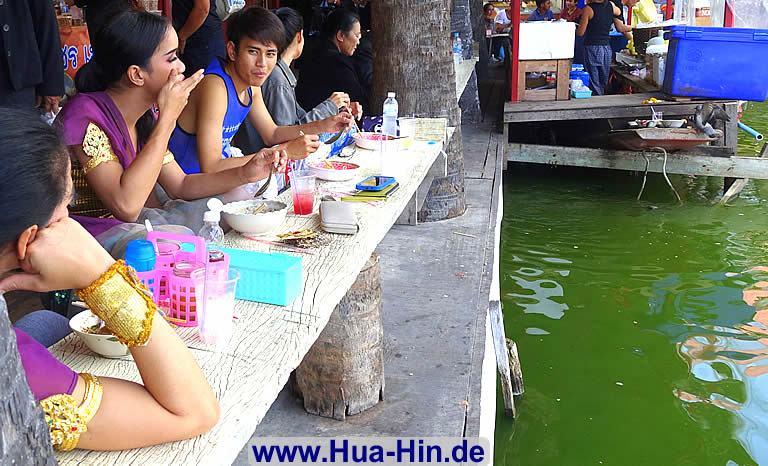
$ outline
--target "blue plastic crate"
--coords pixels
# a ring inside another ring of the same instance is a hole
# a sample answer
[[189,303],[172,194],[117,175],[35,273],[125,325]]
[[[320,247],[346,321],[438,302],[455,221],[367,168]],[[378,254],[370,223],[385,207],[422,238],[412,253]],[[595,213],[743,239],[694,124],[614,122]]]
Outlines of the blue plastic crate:
[[592,96],[592,90],[587,88],[587,89],[576,90],[572,90],[570,91],[571,97],[575,98],[576,99],[582,99],[591,98]]
[[230,256],[230,268],[236,269],[240,274],[235,296],[239,299],[283,306],[290,305],[303,289],[302,262],[300,257],[278,253],[270,254],[244,250],[223,248],[224,252]]
[[764,58],[768,53],[768,30],[754,29],[678,26],[672,26],[667,36],[670,40],[663,87],[664,92],[672,95],[683,96],[762,101],[768,99],[768,62]]

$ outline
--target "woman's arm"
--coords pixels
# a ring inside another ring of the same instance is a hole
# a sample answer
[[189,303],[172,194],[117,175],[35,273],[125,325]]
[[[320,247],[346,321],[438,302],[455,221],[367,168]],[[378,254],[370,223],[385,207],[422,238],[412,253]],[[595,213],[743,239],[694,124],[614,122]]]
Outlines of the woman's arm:
[[[145,204],[157,181],[168,145],[168,141],[173,127],[172,122],[161,117],[146,145],[127,169],[123,169],[119,162],[100,163],[90,170],[86,170],[86,178],[89,184],[105,207],[118,219],[128,222],[134,222]],[[105,135],[100,137],[101,142],[97,148],[86,143],[82,146],[70,146],[70,150],[84,168],[90,166],[94,158],[113,150]]]
[[[96,450],[111,450],[133,448],[193,437],[210,429],[218,421],[219,409],[216,398],[194,358],[176,334],[162,318],[155,316],[149,341],[145,347],[132,347],[131,351],[145,385],[111,378],[100,378],[103,385],[103,398],[94,417],[87,424],[88,432],[81,435],[78,447]],[[0,281],[0,289],[5,291],[21,289],[42,292],[56,289],[87,288],[114,265],[114,261],[90,234],[71,218],[65,218],[46,227],[41,225],[34,238],[17,251],[23,273],[12,275]],[[84,382],[81,376],[72,395],[78,405],[83,400]],[[117,311],[142,315],[147,309],[121,309]],[[138,295],[138,291],[123,287],[122,291],[131,291]],[[141,298],[136,301],[142,306],[148,306]]]
[[[144,385],[124,380],[104,377],[100,378],[104,388],[101,405],[95,416],[87,425],[88,431],[81,436],[78,448],[94,450],[121,450],[185,439],[199,435],[211,429],[219,419],[219,407],[216,398],[192,354],[165,320],[155,316],[150,342],[145,347],[131,347],[130,350]],[[84,382],[80,377],[73,395],[78,402],[83,399]]]

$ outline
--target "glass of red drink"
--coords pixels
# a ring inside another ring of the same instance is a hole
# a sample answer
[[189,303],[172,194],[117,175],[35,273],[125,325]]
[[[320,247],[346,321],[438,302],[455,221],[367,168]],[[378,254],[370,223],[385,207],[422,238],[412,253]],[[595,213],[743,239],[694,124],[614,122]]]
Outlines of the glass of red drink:
[[298,215],[308,215],[313,213],[315,192],[316,178],[308,170],[294,171],[291,177],[291,186],[294,208],[294,213]]

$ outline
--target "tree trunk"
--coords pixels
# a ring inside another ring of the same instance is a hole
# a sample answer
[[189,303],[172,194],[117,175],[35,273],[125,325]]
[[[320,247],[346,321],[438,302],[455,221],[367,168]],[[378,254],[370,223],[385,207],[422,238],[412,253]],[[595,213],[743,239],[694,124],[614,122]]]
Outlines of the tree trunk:
[[10,324],[4,299],[0,295],[0,465],[55,465],[48,428],[28,386],[25,374],[19,358],[15,335]]
[[399,105],[399,112],[401,116],[445,117],[456,130],[452,138],[445,146],[448,157],[448,176],[434,180],[419,216],[419,221],[435,221],[460,216],[466,209],[464,187],[464,164],[460,123],[461,115],[456,96],[456,80],[451,49],[451,21],[448,0],[376,0],[371,2],[374,57],[374,78],[371,102],[373,114],[381,114],[381,106],[388,91],[396,92]]
[[381,294],[379,256],[374,253],[359,274],[358,278],[333,312],[328,323],[295,372],[295,391],[303,398],[305,410],[310,413],[343,421],[347,415],[357,414],[377,404],[383,397],[384,384],[383,365],[383,325],[381,315]]

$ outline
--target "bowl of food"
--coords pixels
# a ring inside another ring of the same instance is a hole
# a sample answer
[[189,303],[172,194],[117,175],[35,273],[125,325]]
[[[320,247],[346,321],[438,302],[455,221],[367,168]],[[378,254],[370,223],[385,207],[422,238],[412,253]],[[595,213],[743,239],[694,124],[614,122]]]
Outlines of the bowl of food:
[[682,128],[687,122],[687,120],[683,119],[677,119],[673,120],[661,120],[659,125],[663,128]]
[[247,234],[256,235],[268,233],[281,225],[284,221],[287,214],[287,204],[278,201],[268,200],[247,200],[226,204],[223,208],[222,212],[223,218],[233,229],[243,234]]
[[382,143],[386,143],[395,141],[399,138],[379,133],[369,132],[359,132],[353,134],[353,138],[357,146],[363,149],[374,150],[379,150]]
[[89,310],[84,310],[70,319],[69,325],[73,331],[85,344],[90,349],[94,352],[107,358],[120,358],[128,355],[129,351],[128,347],[119,341],[104,324],[99,317],[95,315]]
[[307,163],[311,174],[315,175],[318,179],[330,181],[346,181],[356,177],[360,167],[356,164],[345,162],[323,160]]

